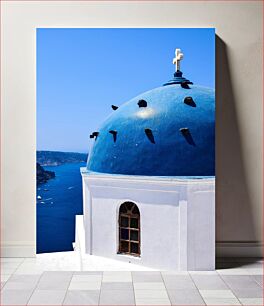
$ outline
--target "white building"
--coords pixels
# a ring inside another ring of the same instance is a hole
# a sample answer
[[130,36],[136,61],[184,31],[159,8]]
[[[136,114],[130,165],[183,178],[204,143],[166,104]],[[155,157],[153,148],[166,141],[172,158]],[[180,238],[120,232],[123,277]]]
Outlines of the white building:
[[85,246],[87,253],[111,258],[161,269],[188,270],[213,270],[215,266],[215,179],[214,154],[215,138],[214,125],[215,99],[214,90],[195,85],[183,77],[179,67],[179,61],[183,58],[180,50],[176,48],[175,57],[176,71],[173,79],[162,86],[144,93],[118,107],[112,106],[114,111],[101,126],[97,132],[92,133],[90,137],[94,139],[94,144],[89,156],[86,168],[82,168],[84,212]]

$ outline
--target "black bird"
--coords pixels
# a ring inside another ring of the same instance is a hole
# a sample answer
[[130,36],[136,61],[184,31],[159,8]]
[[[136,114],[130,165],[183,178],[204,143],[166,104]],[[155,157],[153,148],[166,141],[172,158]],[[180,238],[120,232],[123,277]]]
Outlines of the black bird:
[[90,136],[90,138],[95,138],[95,140],[96,140],[99,134],[99,132],[93,132]]
[[186,104],[193,107],[196,107],[196,103],[194,101],[192,97],[185,97],[184,102]]
[[111,106],[113,110],[117,110],[118,108],[118,106],[112,105]]
[[145,130],[146,135],[150,141],[151,143],[155,144],[155,141],[154,136],[151,129],[147,128]]
[[189,130],[189,128],[181,128],[179,129],[182,134],[186,140],[190,145],[196,146],[196,145]]
[[115,143],[116,142],[117,136],[117,131],[115,130],[110,130],[109,133],[113,135],[113,139]]
[[141,99],[142,100],[139,100],[137,104],[138,104],[139,107],[147,107],[147,102],[145,100]]

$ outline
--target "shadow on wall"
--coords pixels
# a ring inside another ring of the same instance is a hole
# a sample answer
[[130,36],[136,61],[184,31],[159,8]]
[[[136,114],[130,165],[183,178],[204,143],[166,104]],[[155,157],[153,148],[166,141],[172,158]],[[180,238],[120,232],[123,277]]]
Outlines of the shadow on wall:
[[232,78],[228,58],[228,47],[216,34],[216,178],[216,238],[217,242],[233,242],[231,241],[241,242],[256,241],[257,239],[253,216],[253,206],[251,201],[248,187],[244,161],[245,157],[243,154],[242,143],[237,114],[237,110],[239,107],[239,101],[237,101],[232,87]]

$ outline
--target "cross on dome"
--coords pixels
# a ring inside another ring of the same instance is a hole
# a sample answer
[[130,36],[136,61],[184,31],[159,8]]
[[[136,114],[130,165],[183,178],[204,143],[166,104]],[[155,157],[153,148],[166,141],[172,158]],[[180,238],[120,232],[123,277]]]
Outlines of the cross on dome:
[[183,58],[183,52],[182,54],[181,49],[176,49],[175,52],[175,58],[173,58],[173,64],[175,64],[175,69],[176,73],[178,71],[180,71],[180,62]]

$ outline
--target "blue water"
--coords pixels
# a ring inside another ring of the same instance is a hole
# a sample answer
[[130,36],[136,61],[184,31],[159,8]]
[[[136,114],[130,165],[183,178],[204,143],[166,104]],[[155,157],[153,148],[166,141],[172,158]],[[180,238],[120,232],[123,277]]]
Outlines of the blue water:
[[75,239],[75,215],[83,213],[82,206],[82,185],[80,171],[80,167],[84,167],[85,163],[74,164],[65,164],[60,166],[44,167],[45,170],[50,170],[55,172],[56,178],[48,181],[48,182],[37,187],[37,196],[41,196],[42,200],[37,200],[37,253],[41,253],[65,251],[69,251],[73,250],[72,243]]

